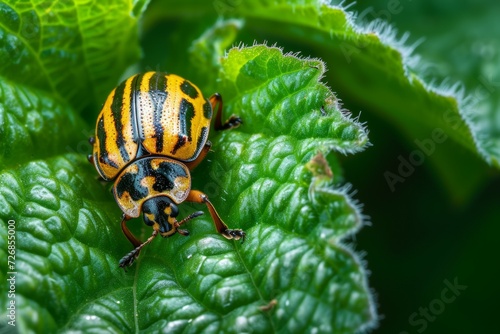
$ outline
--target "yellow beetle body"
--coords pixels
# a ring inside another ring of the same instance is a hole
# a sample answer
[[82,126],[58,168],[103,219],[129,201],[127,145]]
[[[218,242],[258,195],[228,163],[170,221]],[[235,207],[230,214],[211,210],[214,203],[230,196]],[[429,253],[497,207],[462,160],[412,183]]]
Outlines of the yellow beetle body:
[[145,154],[156,154],[173,158],[180,161],[187,162],[195,160],[199,155],[207,141],[212,114],[212,106],[197,87],[188,81],[176,75],[157,72],[149,72],[133,76],[123,82],[111,92],[106,101],[102,110],[97,119],[96,128],[96,133],[93,157],[96,168],[103,179],[113,180],[126,164]]
[[[158,72],[148,72],[132,76],[117,86],[109,95],[97,119],[95,138],[90,139],[94,152],[89,158],[104,181],[114,181],[113,192],[118,205],[124,214],[121,225],[124,233],[135,248],[120,261],[121,268],[131,265],[144,245],[150,242],[158,234],[166,238],[177,232],[186,236],[188,231],[177,228],[182,224],[202,213],[197,211],[180,221],[175,220],[178,213],[177,205],[185,201],[206,204],[218,232],[228,239],[244,239],[245,233],[238,229],[228,229],[205,194],[196,190],[191,190],[191,178],[190,171],[200,163],[209,151],[211,146],[208,137],[213,110],[218,104],[218,110],[214,126],[216,130],[230,129],[242,123],[240,117],[232,116],[226,123],[221,123],[222,98],[216,93],[209,100],[204,98],[198,87],[177,75]],[[126,226],[126,220],[139,217],[142,212],[146,224],[153,227],[153,235],[145,242],[139,241]]]

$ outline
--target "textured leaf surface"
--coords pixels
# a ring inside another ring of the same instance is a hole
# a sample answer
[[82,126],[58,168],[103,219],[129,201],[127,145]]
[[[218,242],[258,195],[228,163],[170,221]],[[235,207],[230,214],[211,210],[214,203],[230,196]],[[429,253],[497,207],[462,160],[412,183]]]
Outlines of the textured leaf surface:
[[[82,303],[91,303],[99,295],[108,293],[119,287],[119,272],[116,266],[117,245],[123,244],[121,239],[114,240],[119,228],[110,224],[106,211],[114,212],[108,201],[104,201],[103,190],[97,182],[91,182],[92,177],[87,174],[89,180],[85,181],[83,170],[89,171],[88,164],[83,157],[72,154],[67,154],[42,161],[38,160],[17,166],[13,169],[4,169],[0,175],[1,229],[2,268],[7,268],[7,219],[16,221],[16,249],[15,268],[9,268],[9,272],[14,271],[18,272],[16,283],[17,325],[20,331],[49,332],[64,326],[67,321],[81,307]],[[3,305],[7,303],[7,295],[3,293],[0,297]],[[2,280],[6,281],[6,271],[2,270]],[[6,319],[6,311],[2,310],[2,319]],[[112,277],[115,284],[107,283]]]
[[[2,140],[0,144],[0,163],[3,167],[10,165],[19,164],[34,157],[41,158],[60,153],[65,149],[78,145],[78,136],[75,136],[79,127],[83,129],[83,122],[73,114],[71,108],[64,104],[53,100],[47,93],[39,90],[33,90],[18,84],[13,84],[2,78],[0,82],[0,127],[0,133]],[[62,146],[65,142],[67,147]]]
[[136,1],[135,6],[129,1],[107,1],[1,1],[0,6],[0,71],[4,77],[14,82],[42,89],[70,103],[79,111],[89,104],[96,106],[116,83],[116,77],[120,75],[124,69],[139,57],[136,22],[137,18],[133,16],[133,8],[138,15],[145,5],[145,1]]

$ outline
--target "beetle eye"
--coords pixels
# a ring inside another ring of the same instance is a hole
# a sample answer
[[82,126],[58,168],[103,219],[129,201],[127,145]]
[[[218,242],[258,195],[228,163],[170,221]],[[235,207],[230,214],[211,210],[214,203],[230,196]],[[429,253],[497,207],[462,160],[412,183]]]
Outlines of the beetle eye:
[[178,209],[176,205],[172,203],[168,203],[164,210],[165,214],[172,217],[177,217],[179,213]]

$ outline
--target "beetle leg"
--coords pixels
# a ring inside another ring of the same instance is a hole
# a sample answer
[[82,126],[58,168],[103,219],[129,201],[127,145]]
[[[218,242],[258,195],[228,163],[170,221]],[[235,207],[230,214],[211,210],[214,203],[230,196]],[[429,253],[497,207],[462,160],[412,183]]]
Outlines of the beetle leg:
[[186,201],[195,203],[206,204],[216,228],[218,232],[228,239],[233,239],[237,240],[242,239],[242,243],[245,238],[245,232],[240,229],[229,229],[225,223],[222,220],[212,204],[209,200],[207,196],[203,193],[197,190],[191,190],[186,199]]
[[133,250],[124,256],[119,262],[119,266],[122,268],[127,267],[132,265],[135,260],[138,256],[142,248],[153,240],[158,234],[158,230],[153,230],[153,232],[151,236],[143,243],[139,245]]
[[121,223],[121,227],[123,232],[127,238],[133,245],[135,247],[141,246],[142,242],[136,238],[128,228],[126,225],[126,221],[130,220],[132,218],[126,215],[124,213],[122,219]]
[[185,163],[189,170],[193,170],[197,165],[203,161],[207,154],[210,150],[212,145],[210,141],[207,141],[205,145],[200,152],[197,158],[194,160],[190,162]]
[[132,218],[124,214],[123,215],[121,225],[122,230],[128,240],[132,243],[135,248],[121,259],[119,262],[119,266],[122,268],[132,265],[132,264],[139,255],[140,251],[144,245],[150,242],[156,235],[158,231],[153,231],[153,235],[144,243],[137,239],[128,228],[126,225],[126,221],[130,220]]
[[177,229],[177,232],[182,235],[185,236],[189,236],[190,232],[188,230],[182,229]]
[[236,115],[232,115],[228,120],[222,123],[222,115],[223,103],[222,96],[218,93],[214,93],[209,99],[213,110],[215,110],[215,106],[218,105],[214,126],[215,130],[222,130],[229,129],[237,127],[242,123],[242,119]]

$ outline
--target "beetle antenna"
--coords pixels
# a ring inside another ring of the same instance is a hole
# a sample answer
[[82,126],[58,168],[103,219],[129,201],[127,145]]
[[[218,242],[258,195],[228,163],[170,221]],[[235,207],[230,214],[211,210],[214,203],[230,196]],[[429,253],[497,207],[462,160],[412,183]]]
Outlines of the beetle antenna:
[[178,227],[192,219],[193,219],[200,216],[204,214],[205,213],[201,211],[197,211],[189,215],[183,219],[181,221],[177,222],[176,227]]
[[152,241],[158,234],[158,230],[153,230],[153,232],[151,236],[144,242],[138,246],[133,250],[122,258],[119,262],[119,266],[122,268],[127,267],[132,265],[135,260],[138,256],[141,249],[146,245]]

